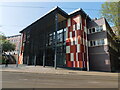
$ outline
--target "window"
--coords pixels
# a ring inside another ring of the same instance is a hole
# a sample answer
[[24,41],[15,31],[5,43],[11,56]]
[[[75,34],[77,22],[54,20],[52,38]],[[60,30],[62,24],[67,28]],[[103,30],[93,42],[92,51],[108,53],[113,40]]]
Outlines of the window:
[[93,30],[89,29],[89,33],[92,33],[92,31]]
[[96,42],[95,41],[92,42],[94,47],[95,45],[96,47]]
[[102,31],[103,30],[103,26],[99,26],[99,31]]
[[93,46],[93,44],[91,40],[90,42],[90,46]]
[[104,45],[104,39],[98,39],[100,40],[96,40],[90,41],[90,46],[95,46]]
[[100,41],[102,46],[104,43],[104,39],[101,39]]
[[95,31],[95,28],[92,28],[92,33],[96,32]]
[[96,32],[99,32],[99,26],[96,27]]

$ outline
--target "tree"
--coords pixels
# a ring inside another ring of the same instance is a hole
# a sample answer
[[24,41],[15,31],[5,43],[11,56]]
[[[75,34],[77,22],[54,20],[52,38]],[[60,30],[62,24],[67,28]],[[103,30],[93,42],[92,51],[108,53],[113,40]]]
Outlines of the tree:
[[5,40],[4,42],[3,40],[2,47],[2,52],[13,51],[15,50],[15,45],[11,43],[7,40]]
[[6,38],[4,35],[0,35],[1,41],[0,39],[0,43],[2,47],[2,52],[13,51],[14,51],[16,46],[15,45],[14,43],[13,45],[10,41],[6,40]]
[[120,40],[120,2],[106,2],[102,4],[101,11],[101,15],[106,18],[108,22],[115,26],[117,28],[118,34],[116,37],[113,38],[118,39]]

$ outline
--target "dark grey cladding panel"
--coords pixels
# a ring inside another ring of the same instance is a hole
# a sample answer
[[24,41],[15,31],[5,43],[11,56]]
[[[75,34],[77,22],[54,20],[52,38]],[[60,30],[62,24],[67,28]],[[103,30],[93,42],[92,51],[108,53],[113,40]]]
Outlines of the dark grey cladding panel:
[[101,46],[89,47],[88,49],[88,53],[104,53],[108,52],[108,48],[109,49],[107,45],[103,45]]
[[99,26],[106,24],[105,23],[105,19],[103,18],[99,18],[101,19],[93,20],[87,23],[88,24],[88,28]]
[[90,34],[88,34],[88,40],[93,40],[105,38],[107,37],[106,31],[101,31],[103,32],[98,32]]
[[106,61],[110,62],[110,60],[109,55],[107,54],[89,54],[89,58],[90,70],[103,71],[111,71],[110,64],[110,63],[108,65]]

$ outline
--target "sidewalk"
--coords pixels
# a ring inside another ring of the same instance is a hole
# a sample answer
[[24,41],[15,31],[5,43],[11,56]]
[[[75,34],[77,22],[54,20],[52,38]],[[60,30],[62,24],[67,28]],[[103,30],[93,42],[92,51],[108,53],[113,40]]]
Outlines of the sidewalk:
[[91,75],[106,76],[118,76],[118,73],[103,72],[88,71],[84,71],[74,70],[69,70],[62,68],[60,68],[54,69],[54,67],[46,66],[47,67],[39,66],[33,66],[21,65],[20,64],[17,68],[15,64],[11,65],[8,65],[8,67],[5,67],[5,65],[0,65],[0,71],[6,71],[17,72],[21,72],[26,73],[24,72],[31,73],[44,73],[59,74],[74,74],[75,76],[75,74],[79,75],[77,74],[82,75]]

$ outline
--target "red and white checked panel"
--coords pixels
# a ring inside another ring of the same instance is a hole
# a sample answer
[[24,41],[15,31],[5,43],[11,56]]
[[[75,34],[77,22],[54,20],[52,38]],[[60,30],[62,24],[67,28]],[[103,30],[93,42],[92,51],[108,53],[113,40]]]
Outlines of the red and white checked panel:
[[66,63],[67,67],[77,67],[82,68],[87,67],[87,60],[86,47],[86,43],[87,45],[86,40],[86,20],[79,15],[75,16],[71,18],[70,17],[67,21],[66,37]]
[[23,41],[24,43],[25,37],[26,37],[24,33],[23,33],[21,37],[21,41],[20,54],[19,55],[18,64],[23,64],[23,54],[24,49],[24,45]]

